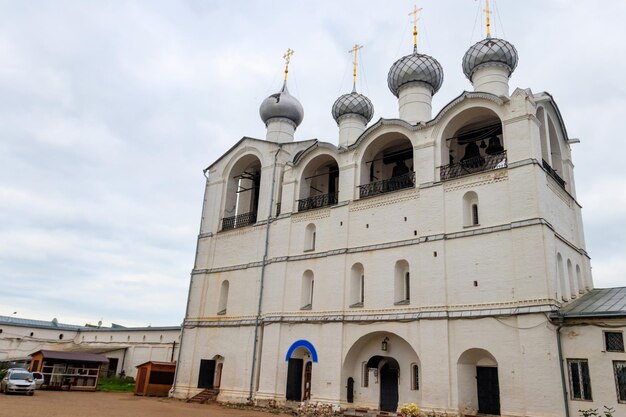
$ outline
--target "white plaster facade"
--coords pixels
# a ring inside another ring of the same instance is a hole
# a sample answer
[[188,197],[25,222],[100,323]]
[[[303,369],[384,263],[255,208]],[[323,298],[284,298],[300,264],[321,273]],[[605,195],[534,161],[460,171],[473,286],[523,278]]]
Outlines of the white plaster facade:
[[63,351],[76,351],[96,353],[102,354],[111,360],[110,364],[116,363],[115,370],[110,369],[111,373],[120,374],[123,370],[125,375],[135,377],[136,373],[136,366],[148,361],[163,361],[168,362],[177,358],[180,342],[180,327],[146,327],[134,328],[118,327],[108,328],[88,327],[36,320],[20,319],[9,317],[0,317],[0,361],[18,361],[27,359],[30,354],[43,349]]
[[[297,359],[300,400],[328,402],[344,408],[359,406],[380,409],[394,383],[397,387],[397,405],[414,401],[422,408],[457,414],[481,413],[478,395],[498,395],[498,414],[505,416],[565,416],[555,325],[547,316],[593,289],[590,261],[585,248],[580,206],[577,201],[569,139],[558,108],[550,95],[518,88],[508,97],[508,79],[494,69],[477,74],[482,84],[450,101],[431,121],[417,124],[430,97],[421,94],[419,115],[400,103],[401,119],[380,119],[350,143],[339,146],[314,140],[277,143],[245,137],[208,168],[202,216],[173,396],[187,399],[204,389],[201,361],[211,362],[208,386],[219,387],[219,401],[234,402],[275,400],[280,403],[288,400],[289,359]],[[465,139],[486,126],[492,130],[488,148],[502,146],[504,151],[486,155],[483,137],[480,169],[459,162]],[[412,173],[409,180],[394,181],[391,155],[400,155]],[[477,380],[493,382],[495,372],[496,388],[477,388]],[[238,205],[233,197],[237,186],[242,191]],[[245,181],[257,174],[256,187]],[[576,345],[565,341],[567,353]],[[252,206],[255,220],[245,214]]]

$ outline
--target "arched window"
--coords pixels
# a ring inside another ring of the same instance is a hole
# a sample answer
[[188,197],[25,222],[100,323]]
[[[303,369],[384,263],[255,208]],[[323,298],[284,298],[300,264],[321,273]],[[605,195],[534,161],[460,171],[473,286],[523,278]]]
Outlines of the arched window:
[[477,194],[473,191],[468,191],[463,197],[463,225],[466,227],[475,226],[479,226],[479,207],[478,198]]
[[305,233],[304,251],[314,251],[315,249],[316,237],[316,227],[314,224],[310,224],[306,226]]
[[313,295],[314,285],[314,275],[312,271],[308,270],[304,272],[302,277],[301,294],[301,310],[308,310],[312,308]]
[[358,263],[353,265],[351,270],[350,295],[350,307],[362,307],[364,304],[364,300],[365,290],[364,286],[365,282],[364,277],[364,269],[362,264]]
[[572,298],[576,298],[578,294],[578,285],[577,281],[574,276],[574,273],[572,263],[570,259],[568,259],[567,262],[567,267],[568,277],[570,288]]
[[227,308],[228,297],[229,289],[229,282],[230,281],[226,280],[222,282],[220,289],[219,299],[218,306],[218,310],[217,314],[222,315],[226,314]]
[[408,304],[410,301],[410,278],[409,265],[406,260],[401,260],[396,262],[394,272],[394,284],[395,304]]
[[580,267],[577,263],[576,268],[576,274],[578,283],[579,291],[582,294],[586,290],[588,289],[584,281]]
[[560,288],[560,296],[563,301],[568,301],[570,298],[570,292],[569,283],[565,276],[564,270],[563,259],[561,254],[557,252],[557,274],[559,282]]
[[411,390],[419,390],[419,367],[417,364],[413,363],[412,365],[411,363]]

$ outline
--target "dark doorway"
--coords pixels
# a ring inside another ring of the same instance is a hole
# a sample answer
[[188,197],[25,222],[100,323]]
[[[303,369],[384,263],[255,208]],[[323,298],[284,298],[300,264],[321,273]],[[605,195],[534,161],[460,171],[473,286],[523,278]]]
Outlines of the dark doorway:
[[311,382],[312,366],[312,362],[308,361],[305,366],[304,377],[304,390],[303,401],[305,401],[310,400],[311,392]]
[[286,399],[293,401],[302,401],[302,394],[301,396],[302,383],[303,359],[294,358],[290,358],[288,362],[287,386],[286,389]]
[[477,375],[477,386],[478,408],[478,412],[482,414],[500,415],[500,406],[499,385],[497,367],[476,367]]
[[119,358],[108,358],[109,360],[107,375],[109,377],[114,376],[116,375]]
[[380,374],[380,410],[385,411],[396,412],[398,405],[398,375],[399,367],[396,361],[390,358],[390,360],[381,367],[379,372]]
[[347,381],[347,402],[349,403],[353,403],[354,401],[354,379],[350,376]]
[[216,360],[208,360],[202,359],[201,361],[198,379],[198,388],[214,388],[214,377],[216,364]]

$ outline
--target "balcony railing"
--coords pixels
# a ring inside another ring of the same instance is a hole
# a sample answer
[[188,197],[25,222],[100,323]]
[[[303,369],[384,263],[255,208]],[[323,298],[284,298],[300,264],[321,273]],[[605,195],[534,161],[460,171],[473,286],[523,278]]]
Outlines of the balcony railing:
[[542,163],[543,167],[552,178],[563,188],[565,188],[566,183],[558,174],[546,161],[542,159]]
[[337,192],[331,193],[319,195],[303,199],[298,200],[298,211],[304,211],[337,204],[338,197],[338,193]]
[[252,224],[256,223],[257,213],[255,212],[246,213],[234,216],[228,217],[223,218],[222,223],[222,230],[226,230],[233,229],[246,226]]
[[415,172],[410,172],[405,174],[388,179],[382,180],[359,186],[359,194],[360,198],[368,197],[399,190],[414,187],[415,179]]
[[493,170],[507,167],[507,158],[506,151],[504,151],[499,153],[488,155],[469,158],[457,163],[447,165],[440,167],[440,176],[442,181],[479,172]]

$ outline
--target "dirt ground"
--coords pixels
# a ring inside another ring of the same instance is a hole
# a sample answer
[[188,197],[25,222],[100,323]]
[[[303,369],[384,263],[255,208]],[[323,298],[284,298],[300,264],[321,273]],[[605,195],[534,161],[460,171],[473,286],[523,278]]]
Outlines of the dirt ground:
[[33,396],[0,394],[0,417],[168,417],[215,417],[228,416],[251,417],[290,417],[285,414],[275,414],[256,411],[225,408],[215,404],[194,404],[167,398],[143,397],[135,396],[130,393],[36,391]]

